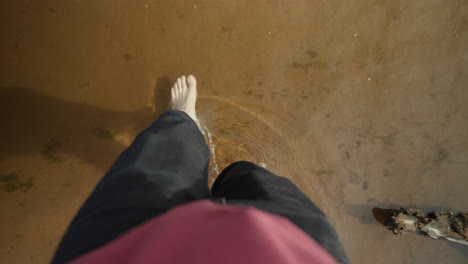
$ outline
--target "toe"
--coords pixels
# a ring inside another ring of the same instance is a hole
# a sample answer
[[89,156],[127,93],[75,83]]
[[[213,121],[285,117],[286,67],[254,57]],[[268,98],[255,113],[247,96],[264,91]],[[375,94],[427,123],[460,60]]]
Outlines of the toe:
[[181,75],[182,88],[183,90],[187,89],[187,84],[185,75],[183,75],[182,77]]
[[182,79],[180,76],[177,80],[177,85],[180,93],[182,86]]
[[191,88],[197,87],[196,86],[196,79],[193,75],[189,75],[187,78],[188,87]]
[[178,100],[180,99],[181,95],[181,86],[177,84],[175,90],[175,99]]

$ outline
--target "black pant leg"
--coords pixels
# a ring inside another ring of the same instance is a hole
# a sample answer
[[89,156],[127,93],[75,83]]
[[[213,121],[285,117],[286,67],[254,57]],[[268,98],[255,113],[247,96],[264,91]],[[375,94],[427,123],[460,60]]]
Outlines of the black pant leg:
[[342,263],[350,263],[340,242],[337,234],[325,214],[293,183],[289,179],[278,176],[267,170],[253,163],[244,161],[240,161],[232,164],[225,169],[216,180],[212,188],[212,193],[215,198],[224,198],[228,204],[243,205],[249,205],[268,212],[282,216],[287,218],[316,241],[338,260]]
[[184,112],[172,110],[165,113],[147,129],[138,135],[130,147],[122,153],[110,170],[98,184],[71,223],[58,248],[52,263],[62,263],[105,244],[125,232],[139,224],[178,205],[200,199],[208,199],[212,197],[208,187],[208,166],[210,153],[204,137],[194,121]]

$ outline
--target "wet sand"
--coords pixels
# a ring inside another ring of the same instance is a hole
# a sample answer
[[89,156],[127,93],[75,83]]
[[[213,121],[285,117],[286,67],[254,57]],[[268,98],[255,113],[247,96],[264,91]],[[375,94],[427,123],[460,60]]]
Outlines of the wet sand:
[[0,259],[6,263],[44,263],[48,261],[68,223],[96,183],[138,132],[147,126],[168,107],[170,86],[178,75],[194,73],[199,83],[198,115],[207,131],[207,142],[213,148],[210,181],[229,163],[242,159],[254,161],[294,181],[330,216],[353,263],[465,263],[468,258],[467,247],[417,236],[396,237],[373,220],[372,207],[412,207],[468,211],[466,196],[468,164],[468,6],[465,1],[390,1],[362,0],[350,2],[336,1],[246,1],[190,0],[166,1],[144,0],[123,2],[115,1],[42,1],[20,0],[1,3],[0,16],[0,119],[2,126],[0,133]]

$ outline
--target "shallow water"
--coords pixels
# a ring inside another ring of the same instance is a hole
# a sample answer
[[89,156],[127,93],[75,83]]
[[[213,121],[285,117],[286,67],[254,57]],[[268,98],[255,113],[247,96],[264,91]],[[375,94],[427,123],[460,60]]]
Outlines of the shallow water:
[[[290,147],[286,141],[275,128],[273,125],[254,112],[238,104],[215,97],[203,97],[199,99],[200,111],[198,113],[200,120],[207,131],[206,136],[211,152],[211,172],[209,177],[211,182],[219,175],[220,169],[227,167],[231,163],[241,160],[246,160],[260,164],[275,172],[285,172],[286,163],[291,165],[292,159],[292,155]],[[277,160],[283,158],[283,162]]]
[[1,2],[0,17],[0,122],[0,175],[10,187],[0,189],[0,258],[7,263],[47,263],[69,221],[99,179],[134,136],[168,107],[170,86],[178,75],[193,73],[198,77],[199,97],[197,108],[211,152],[210,183],[228,163],[240,160],[250,160],[292,180],[326,212],[335,226],[350,257],[356,263],[464,263],[468,258],[467,249],[461,246],[416,236],[395,237],[373,220],[371,208],[413,206],[429,210],[439,208],[468,211],[466,196],[468,165],[468,80],[467,27],[468,7],[464,0],[442,1],[392,1],[362,0],[350,2],[296,0],[292,1],[144,0],[121,2],[113,0],[95,1],[19,0]]

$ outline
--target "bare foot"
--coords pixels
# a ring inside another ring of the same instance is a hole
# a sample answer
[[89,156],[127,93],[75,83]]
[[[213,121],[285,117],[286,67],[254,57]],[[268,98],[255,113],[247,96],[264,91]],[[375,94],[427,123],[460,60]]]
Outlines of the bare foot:
[[198,120],[196,114],[195,108],[197,96],[196,80],[193,75],[189,75],[188,77],[182,76],[178,78],[171,90],[172,99],[171,100],[173,109],[182,111],[186,113],[198,124]]

